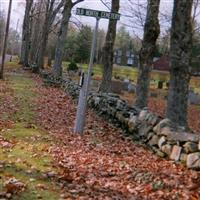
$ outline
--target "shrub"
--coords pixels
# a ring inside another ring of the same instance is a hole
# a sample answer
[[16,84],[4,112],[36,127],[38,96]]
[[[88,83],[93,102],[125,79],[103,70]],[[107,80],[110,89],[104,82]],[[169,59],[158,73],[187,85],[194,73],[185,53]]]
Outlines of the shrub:
[[68,66],[67,70],[70,71],[77,71],[78,69],[78,68],[77,64],[73,61],[72,60]]

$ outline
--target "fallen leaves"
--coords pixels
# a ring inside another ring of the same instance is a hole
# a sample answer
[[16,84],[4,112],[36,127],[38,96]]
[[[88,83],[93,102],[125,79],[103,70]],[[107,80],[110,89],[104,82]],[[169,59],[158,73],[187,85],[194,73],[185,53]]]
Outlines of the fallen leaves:
[[[133,144],[130,139],[124,137],[122,131],[109,124],[90,111],[87,114],[86,126],[84,135],[77,135],[72,133],[75,118],[76,106],[72,99],[65,96],[63,92],[57,88],[43,87],[40,80],[37,77],[38,91],[42,96],[37,102],[38,108],[37,110],[38,114],[37,122],[48,131],[55,139],[55,144],[48,150],[54,157],[56,165],[64,171],[59,177],[59,180],[63,186],[63,197],[71,199],[130,199],[134,196],[135,199],[183,199],[190,198],[195,195],[200,196],[199,192],[193,191],[189,191],[187,187],[193,182],[192,177],[192,171],[188,170],[181,166],[169,161],[161,159],[142,147]],[[162,108],[159,114],[163,114]]]

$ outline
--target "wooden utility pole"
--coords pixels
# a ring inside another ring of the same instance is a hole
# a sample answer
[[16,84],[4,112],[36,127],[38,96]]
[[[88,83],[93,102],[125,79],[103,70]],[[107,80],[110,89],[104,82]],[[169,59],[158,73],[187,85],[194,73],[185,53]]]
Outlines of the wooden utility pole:
[[10,0],[9,3],[8,13],[7,17],[6,28],[4,40],[4,43],[2,55],[2,60],[0,72],[0,79],[3,79],[4,75],[3,77],[4,67],[5,57],[6,53],[7,43],[9,31],[10,19],[12,4],[12,0]]

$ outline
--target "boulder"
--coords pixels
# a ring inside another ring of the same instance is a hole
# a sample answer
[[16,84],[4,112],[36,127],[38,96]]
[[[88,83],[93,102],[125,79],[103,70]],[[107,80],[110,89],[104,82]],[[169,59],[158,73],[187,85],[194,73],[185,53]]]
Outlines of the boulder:
[[198,144],[193,142],[186,142],[183,146],[186,153],[193,153],[198,151]]
[[174,144],[172,151],[170,155],[170,159],[177,161],[179,161],[181,153],[182,147],[175,145]]
[[187,156],[187,160],[186,164],[188,168],[193,169],[200,169],[200,152],[195,152],[197,153],[192,153]]
[[147,123],[144,122],[140,124],[138,128],[138,132],[139,136],[142,136],[147,138],[148,134],[152,129],[153,127],[152,126],[147,124]]

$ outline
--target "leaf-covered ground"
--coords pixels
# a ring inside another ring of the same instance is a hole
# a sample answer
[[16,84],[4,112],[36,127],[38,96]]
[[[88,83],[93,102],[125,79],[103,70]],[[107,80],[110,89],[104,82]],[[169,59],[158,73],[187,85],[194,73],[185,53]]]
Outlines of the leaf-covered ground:
[[[152,152],[137,144],[132,142],[130,138],[123,136],[122,130],[116,128],[108,123],[102,118],[98,117],[91,111],[88,112],[85,131],[85,135],[79,135],[73,134],[74,121],[76,109],[76,105],[72,99],[64,94],[59,88],[44,87],[40,78],[30,73],[18,70],[14,73],[10,72],[7,82],[1,82],[0,99],[0,120],[4,123],[1,123],[0,142],[0,198],[27,199],[86,199],[84,200],[95,199],[105,200],[120,199],[140,200],[147,199],[200,199],[200,172],[188,170],[183,166],[174,162],[156,157]],[[13,184],[9,182],[11,178],[14,179]]]

